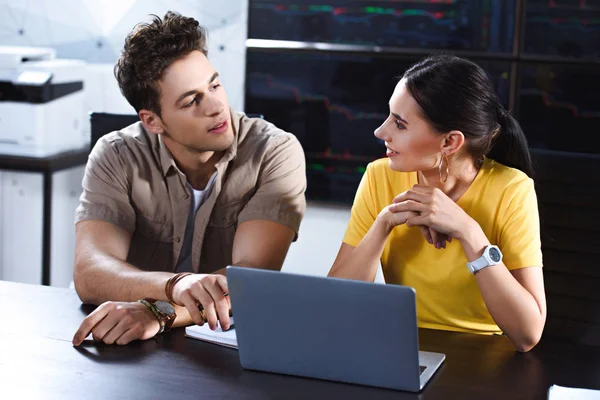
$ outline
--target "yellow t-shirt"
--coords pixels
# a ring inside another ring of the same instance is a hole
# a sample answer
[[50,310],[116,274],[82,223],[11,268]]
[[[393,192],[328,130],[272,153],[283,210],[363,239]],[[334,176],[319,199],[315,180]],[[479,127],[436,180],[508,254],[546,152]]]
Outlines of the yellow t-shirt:
[[[489,313],[480,292],[474,276],[468,270],[466,257],[460,243],[456,240],[446,244],[446,249],[437,249],[426,241],[418,227],[401,225],[394,228],[387,240],[381,258],[382,269],[387,283],[399,284],[415,288],[419,327],[487,334],[502,333]],[[511,270],[532,266],[542,266],[542,258],[537,201],[533,181],[524,173],[486,158],[474,181],[457,204],[480,225],[490,242],[501,249],[506,267]],[[386,159],[381,159],[369,164],[356,194],[348,227],[343,240],[347,244],[356,247],[369,230],[380,211],[391,203],[395,196],[412,188],[418,181],[416,172],[396,172],[391,170]]]

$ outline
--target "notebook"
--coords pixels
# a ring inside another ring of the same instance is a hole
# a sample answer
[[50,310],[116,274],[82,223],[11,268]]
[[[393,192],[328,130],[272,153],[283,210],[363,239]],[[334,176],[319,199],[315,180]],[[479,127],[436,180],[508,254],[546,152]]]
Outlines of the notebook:
[[549,388],[548,395],[548,400],[585,400],[600,399],[600,391],[587,389],[566,387],[557,385],[553,385]]
[[[237,349],[238,345],[235,329],[230,329],[224,332],[219,325],[216,331],[212,331],[207,323],[202,326],[194,325],[185,328],[185,335],[188,337],[219,345],[231,348]],[[233,317],[229,319],[233,327],[234,321]]]

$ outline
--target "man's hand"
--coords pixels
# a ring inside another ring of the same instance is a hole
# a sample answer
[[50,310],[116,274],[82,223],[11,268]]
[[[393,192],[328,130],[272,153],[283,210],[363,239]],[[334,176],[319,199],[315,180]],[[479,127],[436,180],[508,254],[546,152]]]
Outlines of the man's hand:
[[110,301],[102,304],[95,310],[86,317],[75,334],[72,342],[74,346],[79,346],[91,332],[95,340],[102,341],[106,344],[113,344],[124,345],[136,339],[146,340],[156,335],[160,329],[160,324],[158,320],[151,310],[143,304],[135,302],[111,302]]
[[[218,274],[192,274],[178,281],[173,288],[172,297],[176,304],[185,306],[194,322],[199,325],[203,325],[205,321],[208,322],[210,329],[214,330],[218,328],[217,322],[219,322],[223,330],[229,329],[230,325],[229,311],[231,307],[229,297],[224,295],[228,292],[227,280],[225,276]],[[206,318],[206,321],[200,312],[199,305],[203,307]]]

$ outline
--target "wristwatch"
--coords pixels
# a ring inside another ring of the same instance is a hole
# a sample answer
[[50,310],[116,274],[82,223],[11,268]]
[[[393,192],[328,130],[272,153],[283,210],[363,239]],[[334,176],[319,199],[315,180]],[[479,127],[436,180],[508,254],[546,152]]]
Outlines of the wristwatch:
[[480,270],[490,266],[496,265],[501,262],[503,257],[502,253],[498,247],[494,245],[488,245],[484,250],[483,255],[479,258],[471,262],[467,262],[467,266],[472,275]]
[[169,330],[173,324],[176,318],[176,313],[174,308],[169,302],[146,298],[137,301],[143,304],[151,310],[158,320],[160,325],[160,331],[156,334],[160,334]]

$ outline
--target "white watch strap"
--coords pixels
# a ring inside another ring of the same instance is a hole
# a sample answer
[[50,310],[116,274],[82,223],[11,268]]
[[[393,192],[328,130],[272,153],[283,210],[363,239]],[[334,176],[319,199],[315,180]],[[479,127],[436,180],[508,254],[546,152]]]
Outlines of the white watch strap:
[[[478,271],[484,268],[498,264],[502,259],[502,254],[497,246],[489,245],[484,249],[482,256],[472,262],[467,262],[467,266],[470,272],[474,274]],[[498,252],[500,257],[498,261],[495,260],[489,256],[490,248]]]
[[471,264],[471,268],[475,271],[477,271],[489,265],[489,260],[486,258],[485,253],[479,258],[470,263]]

